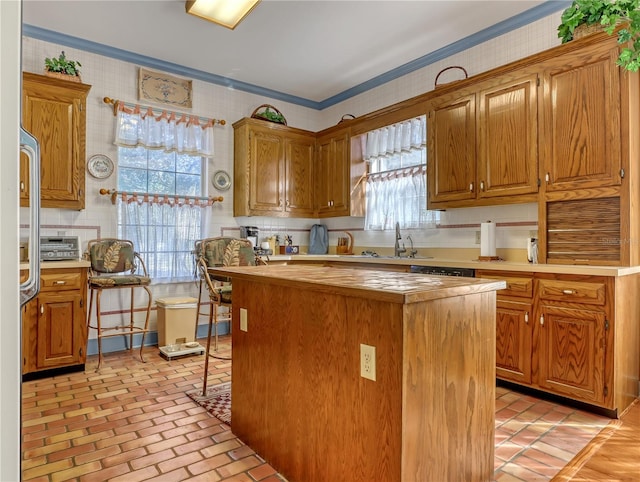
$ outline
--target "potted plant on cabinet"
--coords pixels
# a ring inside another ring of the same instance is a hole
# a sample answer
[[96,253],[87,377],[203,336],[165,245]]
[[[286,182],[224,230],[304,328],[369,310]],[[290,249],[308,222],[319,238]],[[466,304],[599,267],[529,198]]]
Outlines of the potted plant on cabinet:
[[640,0],[573,0],[571,5],[563,11],[558,29],[558,35],[564,44],[573,39],[582,31],[588,31],[592,29],[601,29],[611,35],[617,30],[618,42],[627,46],[623,47],[617,62],[619,66],[634,72],[640,71]]
[[77,82],[81,82],[79,66],[80,68],[81,66],[80,62],[67,59],[63,50],[58,58],[45,58],[45,74],[49,76],[55,77]]

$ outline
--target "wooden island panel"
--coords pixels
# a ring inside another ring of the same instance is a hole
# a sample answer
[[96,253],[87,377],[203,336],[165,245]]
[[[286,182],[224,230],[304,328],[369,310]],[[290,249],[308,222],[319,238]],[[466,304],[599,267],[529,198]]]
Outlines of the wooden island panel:
[[[215,269],[233,277],[232,431],[289,480],[309,482],[344,479],[346,473],[355,480],[397,481],[450,480],[489,481],[493,475],[495,371],[495,290],[505,286],[501,281],[437,278],[431,284],[425,275],[309,266],[266,266],[262,267]],[[360,343],[376,347],[376,382],[360,377]],[[247,332],[240,329],[240,309],[247,309]]]

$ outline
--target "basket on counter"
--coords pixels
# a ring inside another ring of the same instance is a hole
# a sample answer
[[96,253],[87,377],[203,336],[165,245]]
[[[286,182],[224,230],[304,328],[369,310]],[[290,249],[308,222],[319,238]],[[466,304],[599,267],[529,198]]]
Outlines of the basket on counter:
[[286,119],[282,113],[275,107],[271,105],[267,104],[262,104],[255,109],[251,115],[251,118],[261,119],[280,124],[287,125]]
[[[468,79],[468,75],[467,70],[460,66],[450,66],[441,70],[436,76],[435,81],[435,86],[434,84],[435,89],[440,88],[438,87],[443,87],[452,83],[461,81],[460,80]],[[461,70],[464,74],[464,79],[459,79],[445,83],[438,84],[438,80],[441,74],[443,74],[446,70],[457,69]]]

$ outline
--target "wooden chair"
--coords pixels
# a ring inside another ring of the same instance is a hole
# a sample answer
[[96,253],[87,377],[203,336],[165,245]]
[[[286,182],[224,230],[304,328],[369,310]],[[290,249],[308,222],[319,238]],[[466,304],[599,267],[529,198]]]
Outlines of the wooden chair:
[[[152,297],[149,287],[151,280],[148,275],[145,264],[131,241],[112,238],[90,240],[84,257],[92,263],[89,271],[88,284],[90,299],[87,320],[87,328],[97,330],[98,354],[98,370],[102,362],[102,338],[117,336],[129,336],[129,350],[133,350],[133,335],[142,335],[140,343],[140,360],[145,363],[142,352],[144,345],[144,340],[148,329]],[[102,311],[100,306],[102,291],[107,290],[129,289],[131,301],[129,323],[112,327],[103,327],[101,320]],[[146,312],[144,326],[134,323],[134,297],[136,288],[142,288],[147,294]],[[95,324],[91,324],[91,318],[94,299],[94,294],[96,299]]]
[[[214,351],[218,350],[218,322],[227,321],[231,330],[232,313],[231,309],[232,301],[232,286],[230,278],[212,275],[208,268],[227,266],[253,266],[257,264],[257,259],[250,241],[231,237],[213,237],[196,241],[194,253],[196,258],[196,264],[199,276],[199,291],[197,311],[199,317],[204,303],[202,299],[203,286],[206,287],[209,297],[210,306],[208,314],[208,330],[204,374],[203,395],[206,395],[209,357],[209,352],[211,344],[212,332],[214,339]],[[225,307],[229,310],[225,313],[218,313],[220,307]]]

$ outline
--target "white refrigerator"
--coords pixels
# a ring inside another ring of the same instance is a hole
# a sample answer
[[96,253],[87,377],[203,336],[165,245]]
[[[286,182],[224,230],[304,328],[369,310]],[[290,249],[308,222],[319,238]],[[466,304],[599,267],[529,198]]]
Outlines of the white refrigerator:
[[[21,145],[27,138],[20,128],[21,76],[21,0],[0,0],[0,242],[0,482],[20,481],[21,476],[21,304],[37,293],[39,273],[36,259],[31,268],[31,273],[36,281],[32,286],[20,285],[19,245],[20,241],[19,175],[21,150],[37,158],[37,145],[26,149]],[[29,221],[36,233],[39,224],[38,215],[39,201],[35,200]],[[39,165],[33,164],[37,167],[31,171],[39,178]],[[36,248],[39,239],[31,239],[31,247]],[[37,179],[32,191],[39,192],[39,183]]]

